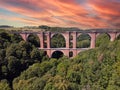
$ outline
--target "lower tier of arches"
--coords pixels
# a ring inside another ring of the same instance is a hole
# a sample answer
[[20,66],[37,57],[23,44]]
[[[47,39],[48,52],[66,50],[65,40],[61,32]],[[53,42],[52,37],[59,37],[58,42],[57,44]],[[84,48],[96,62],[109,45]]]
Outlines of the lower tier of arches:
[[74,57],[79,53],[86,50],[91,49],[89,48],[74,48],[70,49],[64,48],[48,48],[50,49],[46,48],[42,48],[44,49],[39,48],[40,50],[44,50],[46,53],[48,57],[53,58],[58,58],[64,56],[70,57]]

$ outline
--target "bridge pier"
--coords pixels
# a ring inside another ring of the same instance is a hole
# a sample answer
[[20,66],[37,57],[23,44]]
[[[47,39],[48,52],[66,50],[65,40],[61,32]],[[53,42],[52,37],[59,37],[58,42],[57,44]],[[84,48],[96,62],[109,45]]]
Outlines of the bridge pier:
[[77,42],[77,32],[73,32],[73,43],[72,41],[73,45],[73,48],[76,48],[77,44],[76,46]]
[[64,55],[68,57],[69,57],[69,50],[64,50]]
[[51,55],[51,50],[49,49],[50,50],[46,50],[48,57],[51,58],[52,54]]
[[78,53],[77,54],[77,49],[75,49],[71,52],[73,52],[73,57],[75,57]]
[[27,37],[28,39],[29,34],[25,33],[22,33],[20,34],[23,40],[26,41],[27,41]]
[[70,38],[70,34],[71,33],[67,32],[65,34],[66,46],[66,48],[69,48],[70,41],[69,36]]
[[41,48],[44,48],[44,37],[43,32],[41,32],[39,37],[40,41],[40,44]]
[[95,48],[96,35],[96,33],[89,33],[90,37],[91,37],[90,48]]
[[50,32],[47,32],[47,48],[49,49],[51,47],[50,45],[51,41],[50,43],[51,40],[50,39],[51,35],[50,37]]
[[108,33],[110,36],[110,41],[114,41],[116,38],[116,33]]
[[43,36],[43,32],[40,33],[36,35],[39,37],[40,43],[40,48],[44,49],[42,48],[44,48],[44,43]]

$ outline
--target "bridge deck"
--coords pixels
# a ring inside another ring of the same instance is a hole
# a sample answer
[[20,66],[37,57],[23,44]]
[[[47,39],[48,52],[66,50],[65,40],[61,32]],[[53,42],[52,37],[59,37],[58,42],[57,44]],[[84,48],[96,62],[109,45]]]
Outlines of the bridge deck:
[[19,34],[19,33],[23,34],[21,33],[25,34],[23,33],[29,34],[33,33],[31,34],[35,33],[33,34],[38,34],[42,32],[44,32],[45,33],[46,32],[57,33],[60,32],[58,33],[71,32],[84,33],[108,33],[109,32],[110,33],[115,32],[116,33],[120,32],[120,29],[97,29],[83,30],[69,30],[65,31],[67,30],[63,31],[53,31],[55,32],[51,31],[34,31],[34,28],[33,30],[29,30],[19,31],[12,31],[11,33]]

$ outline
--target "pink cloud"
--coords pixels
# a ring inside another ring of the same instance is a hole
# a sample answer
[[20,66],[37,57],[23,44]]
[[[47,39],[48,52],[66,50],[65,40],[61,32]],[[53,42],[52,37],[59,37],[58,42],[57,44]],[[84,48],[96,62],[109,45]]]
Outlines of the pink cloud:
[[103,0],[105,1],[101,0],[93,0],[89,2],[89,4],[92,8],[94,11],[95,12],[99,15],[98,16],[108,23],[110,25],[107,27],[120,28],[120,8],[119,10],[120,6],[120,2],[117,2],[117,0]]
[[[74,26],[82,28],[104,28],[108,27],[115,28],[120,28],[119,23],[120,25],[120,6],[120,2],[117,2],[117,0],[87,0],[87,1],[84,5],[76,2],[75,0],[37,0],[18,0],[20,1],[15,0],[11,0],[11,2],[8,0],[0,0],[0,7],[16,13],[17,13],[28,17],[32,19],[20,18],[16,17],[16,20],[21,21],[25,23],[31,24],[40,25],[44,24],[54,26]],[[113,22],[110,22],[111,21]]]

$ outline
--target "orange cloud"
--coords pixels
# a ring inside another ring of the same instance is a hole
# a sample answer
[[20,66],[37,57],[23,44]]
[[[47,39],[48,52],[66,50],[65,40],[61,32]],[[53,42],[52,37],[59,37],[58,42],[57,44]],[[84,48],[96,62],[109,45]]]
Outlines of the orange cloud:
[[[42,25],[44,24],[52,26],[74,26],[82,28],[120,28],[120,9],[119,11],[120,6],[120,2],[119,2],[116,0],[84,0],[86,1],[78,0],[80,1],[72,0],[48,0],[50,1],[44,0],[1,0],[0,3],[0,7],[19,14],[25,16],[23,18],[16,16],[16,20],[22,22],[26,23],[30,25],[34,24],[35,25]],[[84,4],[80,2],[85,2]],[[29,18],[24,18],[27,17]],[[111,21],[113,22],[110,22]]]
[[92,7],[94,9],[100,13],[105,14],[115,15],[120,16],[120,8],[119,10],[120,6],[120,2],[114,2],[117,0],[112,1],[108,0],[91,0],[90,3],[90,4]]
[[114,27],[119,28],[120,28],[120,8],[119,10],[120,6],[120,2],[117,2],[117,0],[93,0],[89,2],[89,4],[94,11],[95,12],[99,15],[98,16],[108,23],[110,27],[116,28]]

